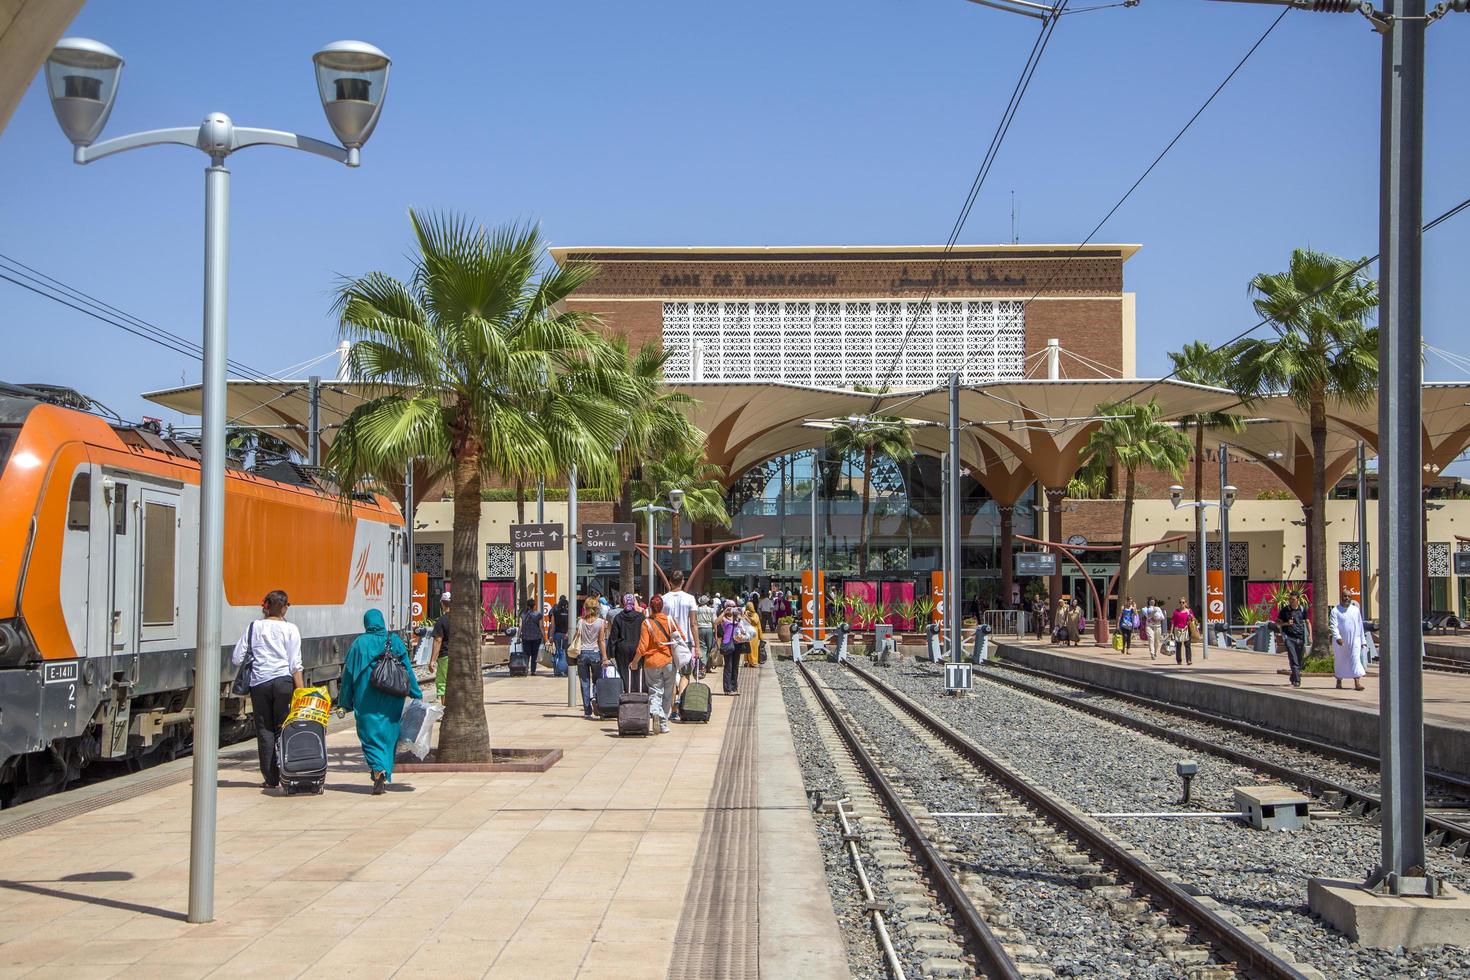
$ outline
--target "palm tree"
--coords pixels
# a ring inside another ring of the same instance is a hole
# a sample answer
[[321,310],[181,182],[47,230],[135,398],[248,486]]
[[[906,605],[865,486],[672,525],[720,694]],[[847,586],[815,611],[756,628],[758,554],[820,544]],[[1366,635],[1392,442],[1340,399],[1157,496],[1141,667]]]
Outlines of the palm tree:
[[[609,338],[609,355],[629,387],[628,396],[622,399],[622,433],[615,445],[613,456],[614,472],[607,488],[616,494],[618,521],[634,521],[633,482],[643,462],[672,451],[700,447],[703,438],[684,413],[695,401],[688,396],[668,389],[663,383],[663,367],[673,352],[654,340],[632,351],[623,335]],[[620,589],[625,593],[635,590],[632,561],[623,561],[620,572]]]
[[859,576],[867,575],[869,560],[869,531],[868,522],[871,500],[871,480],[874,460],[878,457],[886,457],[896,462],[903,462],[914,458],[912,432],[901,418],[880,415],[867,418],[854,418],[837,423],[828,434],[826,442],[827,449],[839,458],[861,454],[863,482],[860,529]]
[[1293,252],[1287,272],[1255,275],[1249,285],[1255,310],[1277,330],[1274,337],[1244,339],[1234,348],[1230,372],[1234,388],[1247,400],[1269,393],[1284,393],[1307,415],[1313,458],[1312,501],[1307,509],[1308,545],[1312,590],[1311,623],[1314,655],[1329,655],[1325,510],[1326,495],[1325,468],[1328,401],[1335,400],[1355,408],[1371,404],[1376,392],[1378,372],[1378,330],[1365,324],[1378,305],[1377,283],[1353,275],[1355,263],[1324,253],[1300,248]]
[[[425,216],[409,211],[417,248],[408,282],[377,271],[341,282],[336,301],[342,337],[353,342],[348,365],[352,378],[377,386],[372,398],[354,410],[339,430],[327,458],[346,494],[371,475],[398,470],[412,457],[448,466],[453,488],[452,592],[462,600],[451,606],[448,686],[437,758],[447,762],[488,762],[490,751],[479,666],[479,601],[464,601],[477,590],[478,546],[482,480],[555,472],[559,444],[573,442],[591,455],[587,463],[595,468],[597,447],[614,434],[612,392],[568,391],[561,381],[597,359],[602,342],[590,313],[564,310],[562,300],[596,273],[590,266],[537,272],[544,245],[536,229],[516,226],[487,230],[456,216]],[[536,400],[565,431],[553,438],[544,419],[533,418],[524,407]]]
[[[634,506],[667,505],[670,491],[681,490],[685,494],[681,510],[671,514],[672,556],[675,569],[679,565],[681,518],[686,513],[692,522],[713,524],[727,528],[732,522],[725,505],[725,488],[721,480],[724,470],[706,460],[702,444],[693,449],[672,450],[644,462],[641,477],[633,486]],[[650,559],[654,556],[654,542],[649,541]]]
[[[1232,387],[1229,372],[1231,353],[1229,348],[1215,349],[1203,342],[1195,341],[1186,344],[1181,351],[1168,354],[1174,366],[1174,374],[1180,381],[1216,387]],[[1243,424],[1238,415],[1215,411],[1180,416],[1179,421],[1187,428],[1192,426],[1194,430],[1194,487],[1196,540],[1201,539],[1204,508],[1197,505],[1203,499],[1204,461],[1204,445],[1206,430],[1213,429],[1238,432]],[[1202,573],[1206,567],[1205,556],[1200,556]]]
[[1119,581],[1117,594],[1121,600],[1129,594],[1132,520],[1136,489],[1136,474],[1141,467],[1169,473],[1177,479],[1189,460],[1189,442],[1178,429],[1160,419],[1160,407],[1155,399],[1143,404],[1127,401],[1096,406],[1095,414],[1105,419],[1090,436],[1084,450],[1084,458],[1091,469],[1118,466],[1124,473],[1124,496]]

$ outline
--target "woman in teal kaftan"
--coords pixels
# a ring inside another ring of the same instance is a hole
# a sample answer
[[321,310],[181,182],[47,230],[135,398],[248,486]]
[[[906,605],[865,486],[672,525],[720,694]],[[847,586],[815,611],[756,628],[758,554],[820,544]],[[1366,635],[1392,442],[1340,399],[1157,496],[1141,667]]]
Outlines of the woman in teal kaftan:
[[339,689],[337,706],[344,711],[355,711],[356,728],[366,761],[371,768],[375,794],[383,792],[384,784],[391,780],[405,698],[384,693],[371,685],[370,678],[373,661],[387,649],[402,661],[407,673],[413,697],[422,697],[406,647],[399,636],[387,632],[382,613],[376,608],[367,611],[363,618],[365,633],[355,640],[348,653]]

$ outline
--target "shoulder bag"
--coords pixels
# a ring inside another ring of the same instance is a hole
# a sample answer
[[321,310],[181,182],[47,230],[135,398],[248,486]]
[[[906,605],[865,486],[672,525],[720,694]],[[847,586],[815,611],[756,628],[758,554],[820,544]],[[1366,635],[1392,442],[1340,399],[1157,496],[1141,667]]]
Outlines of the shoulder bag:
[[250,690],[254,659],[253,648],[253,632],[254,620],[247,627],[247,651],[231,684],[231,694],[241,696],[248,694]]
[[[692,652],[680,630],[676,635],[671,635],[663,623],[656,619],[649,620],[654,623],[664,635],[666,640],[670,641],[670,648],[676,667],[680,669],[689,664],[692,658]],[[675,623],[675,631],[678,631],[678,627]]]
[[411,691],[407,671],[401,659],[391,653],[391,636],[385,642],[385,649],[373,661],[369,676],[369,682],[372,687],[384,694],[400,697],[410,697]]

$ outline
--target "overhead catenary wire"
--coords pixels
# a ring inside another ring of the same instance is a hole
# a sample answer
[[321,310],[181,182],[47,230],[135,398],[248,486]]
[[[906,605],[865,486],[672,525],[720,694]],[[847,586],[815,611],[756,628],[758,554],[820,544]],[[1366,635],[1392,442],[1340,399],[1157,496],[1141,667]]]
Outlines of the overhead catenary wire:
[[[1001,117],[940,255],[935,263],[936,273],[943,268],[965,226],[1024,97],[1058,22],[1058,16],[1053,15],[1043,22]],[[932,296],[934,286],[932,282],[919,301],[878,387],[880,391],[886,389],[903,358],[908,344],[919,321]],[[1056,9],[1057,15],[1066,11],[1069,0],[1061,0]]]
[[[1066,267],[1093,239],[1188,132],[1282,22],[1292,8],[1286,6],[1257,39],[1172,138],[1095,225],[1085,238],[1054,268],[1051,274],[1028,300],[1024,302],[1019,312],[1022,317],[1030,305],[1053,283]],[[963,360],[958,367],[946,373],[963,372],[976,358],[972,355]]]
[[[40,271],[4,253],[0,253],[0,278],[24,289],[151,343],[194,360],[202,360],[202,347],[190,340],[125,311],[57,278]],[[245,380],[262,384],[279,393],[272,401],[297,393],[302,389],[265,372],[232,359],[227,362],[234,372]],[[344,419],[348,414],[329,404],[323,404],[322,408]],[[334,351],[312,360],[321,360],[332,355]]]

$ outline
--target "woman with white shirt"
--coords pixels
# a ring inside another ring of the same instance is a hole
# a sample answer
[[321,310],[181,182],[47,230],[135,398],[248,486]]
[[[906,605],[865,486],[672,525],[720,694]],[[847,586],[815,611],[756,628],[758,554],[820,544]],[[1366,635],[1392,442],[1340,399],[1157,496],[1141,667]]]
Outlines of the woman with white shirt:
[[285,613],[290,604],[285,592],[276,590],[269,593],[262,602],[263,618],[252,621],[235,646],[231,661],[238,666],[250,657],[250,693],[257,737],[259,765],[266,789],[280,785],[275,749],[278,735],[288,713],[295,688],[304,686],[301,653],[301,636],[298,628],[285,620]]

